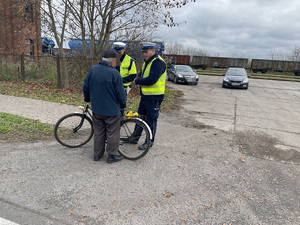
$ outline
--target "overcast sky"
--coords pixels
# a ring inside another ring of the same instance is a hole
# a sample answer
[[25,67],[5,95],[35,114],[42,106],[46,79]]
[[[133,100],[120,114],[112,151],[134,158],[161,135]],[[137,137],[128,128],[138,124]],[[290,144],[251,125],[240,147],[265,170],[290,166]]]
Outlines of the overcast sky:
[[159,29],[159,34],[165,42],[177,42],[182,44],[186,47],[194,47],[205,50],[210,56],[233,57],[267,58],[272,50],[275,51],[290,54],[295,47],[300,47],[300,0],[200,0],[196,0],[197,2],[189,3],[181,9],[172,9],[172,14],[176,22],[183,22],[180,26],[173,28],[168,28],[164,27]]

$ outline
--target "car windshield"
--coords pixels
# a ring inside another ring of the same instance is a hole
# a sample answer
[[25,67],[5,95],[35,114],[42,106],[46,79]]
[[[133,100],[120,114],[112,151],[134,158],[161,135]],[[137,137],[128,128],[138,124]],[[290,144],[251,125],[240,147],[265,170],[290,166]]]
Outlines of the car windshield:
[[178,72],[193,72],[192,68],[188,66],[177,66],[176,69]]
[[247,76],[247,74],[245,70],[246,69],[230,69],[227,71],[227,75],[232,76]]

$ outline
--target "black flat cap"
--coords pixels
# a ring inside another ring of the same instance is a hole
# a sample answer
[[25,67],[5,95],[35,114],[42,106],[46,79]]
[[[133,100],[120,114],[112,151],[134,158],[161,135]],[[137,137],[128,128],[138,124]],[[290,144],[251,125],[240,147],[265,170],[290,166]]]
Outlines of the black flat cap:
[[111,50],[108,50],[104,51],[102,55],[104,59],[105,58],[116,58],[116,56],[117,56],[115,51]]

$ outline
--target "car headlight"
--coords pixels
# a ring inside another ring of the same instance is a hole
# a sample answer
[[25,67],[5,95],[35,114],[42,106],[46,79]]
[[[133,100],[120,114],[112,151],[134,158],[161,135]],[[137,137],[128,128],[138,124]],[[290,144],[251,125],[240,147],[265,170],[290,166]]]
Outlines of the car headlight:
[[196,75],[196,79],[199,79],[199,75]]
[[179,74],[178,75],[179,78],[183,78],[183,75]]
[[224,77],[224,81],[227,82],[229,82],[229,79],[226,77]]
[[247,82],[249,81],[247,77],[244,81],[243,79],[243,83],[249,83]]

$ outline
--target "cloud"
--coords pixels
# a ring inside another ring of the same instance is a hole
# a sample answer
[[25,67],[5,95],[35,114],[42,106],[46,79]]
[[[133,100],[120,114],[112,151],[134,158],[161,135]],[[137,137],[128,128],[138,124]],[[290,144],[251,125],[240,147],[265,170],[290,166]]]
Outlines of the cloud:
[[159,34],[165,42],[172,42],[176,41],[181,43],[187,47],[194,47],[204,49],[211,55],[217,55],[230,57],[233,53],[240,52],[244,57],[259,58],[266,58],[269,52],[273,49],[279,49],[290,53],[294,47],[300,44],[300,16],[299,12],[300,6],[300,2],[296,0],[287,1],[281,0],[250,0],[246,1],[236,0],[202,0],[195,3],[189,3],[184,7],[177,9],[172,9],[171,12],[176,22],[180,23],[179,27],[172,28],[160,27]]

